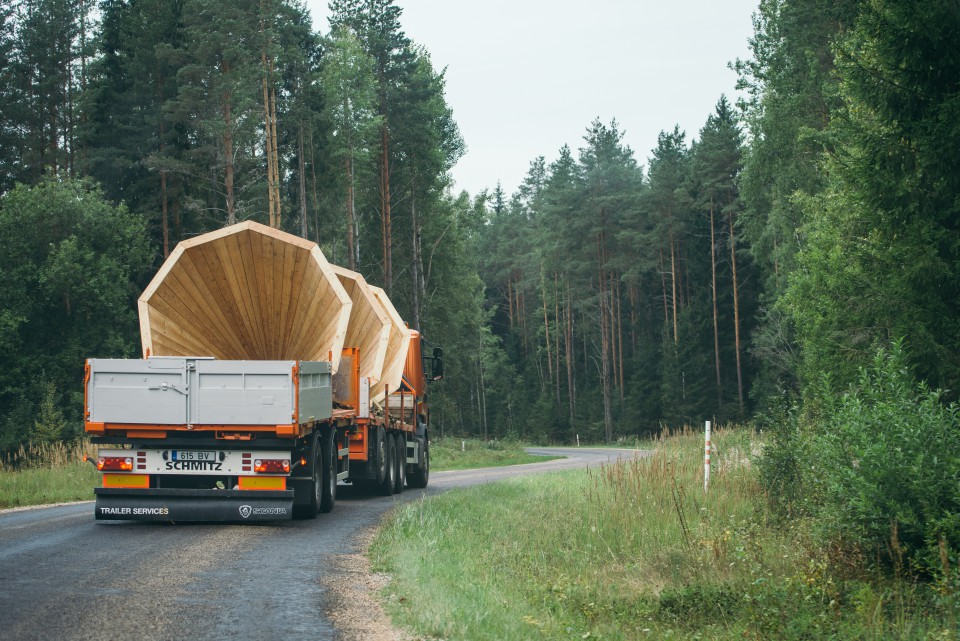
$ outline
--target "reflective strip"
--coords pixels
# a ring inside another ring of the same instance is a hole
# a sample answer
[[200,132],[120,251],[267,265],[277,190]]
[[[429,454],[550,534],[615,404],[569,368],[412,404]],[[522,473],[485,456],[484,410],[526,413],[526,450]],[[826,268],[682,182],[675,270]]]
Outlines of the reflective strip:
[[238,480],[239,489],[244,490],[286,490],[286,477],[250,476],[241,476]]
[[149,488],[150,475],[120,474],[103,474],[103,481],[102,486],[112,488]]

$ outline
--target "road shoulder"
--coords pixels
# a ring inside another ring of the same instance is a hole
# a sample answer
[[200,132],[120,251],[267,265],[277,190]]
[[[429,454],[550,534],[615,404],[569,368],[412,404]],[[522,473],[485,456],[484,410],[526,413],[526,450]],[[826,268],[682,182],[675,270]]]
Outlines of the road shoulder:
[[325,614],[339,632],[338,638],[348,641],[409,641],[411,637],[393,627],[381,604],[381,591],[391,580],[386,574],[372,573],[367,552],[378,531],[379,527],[357,533],[354,539],[353,553],[333,555],[329,574],[322,580],[322,584],[328,591],[327,610]]

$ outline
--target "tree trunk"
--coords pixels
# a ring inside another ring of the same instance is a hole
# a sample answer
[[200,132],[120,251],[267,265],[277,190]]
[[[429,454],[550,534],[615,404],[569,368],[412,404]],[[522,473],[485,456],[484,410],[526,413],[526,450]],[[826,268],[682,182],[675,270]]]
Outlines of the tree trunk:
[[389,156],[389,132],[386,124],[384,124],[381,131],[381,208],[383,243],[383,266],[384,288],[389,298],[392,293],[392,245],[391,210]]
[[[276,228],[281,229],[282,221],[281,211],[279,159],[276,124],[277,126],[276,99],[276,88],[271,86],[270,107],[271,111],[271,115],[270,119],[273,160],[272,164],[274,173],[273,179],[274,197],[276,216]],[[273,60],[269,60],[271,85],[273,80]]]
[[605,317],[610,314],[607,292],[601,292],[601,348],[602,388],[604,419],[605,439],[607,443],[612,442],[612,408],[611,379],[610,341],[608,324]]
[[659,269],[661,276],[662,292],[662,296],[664,311],[664,331],[669,331],[670,323],[669,319],[668,296],[666,286],[664,260],[662,249],[661,248],[659,259]]
[[[612,441],[612,437],[611,348],[611,335],[609,319],[611,315],[609,296],[607,289],[607,275],[604,270],[605,258],[605,247],[603,231],[598,236],[598,280],[600,304],[601,360],[601,376],[604,419],[605,439],[608,443]],[[600,224],[603,228],[603,216],[601,211]]]
[[411,216],[412,238],[412,250],[413,254],[412,269],[413,286],[412,297],[412,308],[414,329],[421,331],[421,323],[420,308],[421,304],[420,287],[420,273],[422,266],[419,251],[419,234],[417,213],[416,209],[415,184],[411,183]]
[[346,196],[347,224],[348,224],[347,235],[348,262],[350,270],[357,271],[356,249],[356,240],[354,235],[355,225],[353,163],[352,150],[344,160],[345,164],[345,171],[347,179],[347,192]]
[[735,344],[738,390],[739,412],[742,417],[744,413],[744,399],[741,360],[740,326],[739,317],[738,283],[735,244],[735,214],[731,213],[729,217],[731,259],[733,282],[733,291],[735,334]]
[[528,335],[526,323],[527,319],[525,300],[525,288],[521,286],[522,273],[518,271],[517,276],[517,283],[518,311],[520,322],[520,326],[523,350],[525,359],[529,356]]
[[[86,95],[87,85],[86,59],[87,25],[86,21],[88,10],[86,1],[80,2],[80,64],[81,68],[80,79],[80,91],[81,95]],[[87,156],[86,142],[82,142],[80,147],[79,170],[80,174],[85,174],[87,170],[86,156]],[[87,109],[82,109],[80,116],[80,126],[82,131],[86,131],[87,119]]]
[[479,390],[479,402],[481,409],[483,436],[485,443],[488,439],[487,415],[484,374],[483,361],[483,340],[481,334],[478,356]]
[[615,304],[616,333],[619,382],[620,401],[622,406],[625,399],[624,366],[623,365],[623,343],[622,320],[621,295],[621,288],[620,279],[615,280],[615,296],[614,300]]
[[76,174],[74,164],[74,109],[73,86],[69,67],[72,63],[72,59],[64,61],[64,82],[67,100],[67,118],[66,131],[64,137],[64,143],[67,153],[66,164],[67,170],[67,174],[72,177]]
[[671,275],[671,289],[673,332],[674,343],[678,344],[678,324],[677,301],[677,276],[675,256],[675,246],[672,232],[671,230],[670,239]]
[[301,237],[308,238],[306,186],[304,148],[304,138],[303,123],[301,119],[298,125],[298,144],[299,150],[298,155],[299,191],[299,195],[301,215]]
[[268,211],[268,225],[273,228],[278,227],[273,179],[274,179],[272,145],[272,129],[270,121],[271,117],[269,94],[269,75],[267,59],[268,39],[266,33],[265,10],[265,2],[261,0],[260,4],[261,14],[260,28],[263,45],[261,53],[262,73],[262,92],[264,115],[264,150],[267,163]]
[[565,349],[567,376],[569,411],[569,425],[573,430],[575,418],[576,391],[574,374],[573,333],[573,324],[572,307],[568,284],[567,289],[567,297],[565,313],[566,322],[565,325]]
[[715,371],[717,391],[718,411],[722,404],[722,395],[721,372],[719,345],[717,296],[716,267],[715,222],[714,217],[715,213],[713,200],[711,197],[710,214],[711,259],[712,291],[712,302],[713,324],[715,355]]
[[317,190],[317,183],[315,167],[315,148],[313,142],[312,125],[308,130],[309,141],[311,160],[311,189],[314,215],[315,231],[316,236],[315,240],[319,245],[320,241],[319,216],[319,208]]
[[[161,212],[162,224],[163,246],[163,255],[165,259],[169,256],[169,235],[168,212],[167,179],[167,173],[164,169],[160,171],[161,189]],[[161,144],[161,156],[163,152]]]
[[[232,129],[231,92],[225,89],[222,94],[222,109],[225,128],[223,136],[223,142],[225,165],[225,178],[224,182],[226,198],[227,226],[236,224],[234,185],[233,142]],[[225,59],[221,64],[221,76],[227,76],[230,72],[230,63]]]
[[548,360],[548,380],[552,385],[553,379],[553,370],[552,349],[550,334],[547,301],[547,294],[545,284],[545,277],[542,262],[541,265],[541,284],[543,307],[543,313],[546,349]]
[[555,383],[556,397],[558,417],[561,415],[562,409],[561,384],[560,375],[560,345],[559,338],[561,323],[559,301],[559,291],[556,272],[554,275],[554,297],[555,301],[554,310],[554,318],[556,325],[556,329],[554,333],[556,362]]

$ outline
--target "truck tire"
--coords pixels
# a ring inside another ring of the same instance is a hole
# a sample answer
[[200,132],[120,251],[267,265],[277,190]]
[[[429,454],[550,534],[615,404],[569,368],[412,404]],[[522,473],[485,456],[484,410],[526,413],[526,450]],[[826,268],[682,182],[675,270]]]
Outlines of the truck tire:
[[397,467],[394,493],[399,494],[403,492],[406,482],[406,441],[403,432],[398,432],[395,436],[395,444]]
[[425,432],[423,438],[417,438],[418,448],[418,463],[408,476],[407,481],[409,487],[420,489],[427,487],[429,479],[429,442]]
[[377,472],[373,483],[378,487],[383,484],[388,471],[387,467],[387,452],[386,437],[384,429],[382,426],[376,428],[375,434],[374,453]]
[[336,435],[335,431],[331,430],[329,435],[323,438],[321,449],[323,466],[321,478],[321,487],[319,507],[319,513],[329,513],[335,505],[337,488],[337,465],[338,457]]
[[297,519],[312,519],[317,516],[321,502],[322,486],[322,471],[323,467],[322,450],[319,433],[315,432],[311,437],[310,456],[311,464],[311,481],[307,484],[301,485],[297,491],[305,491],[310,499],[305,503],[293,505],[293,516]]
[[394,493],[396,482],[396,464],[395,441],[392,435],[384,435],[383,444],[383,450],[385,469],[384,477],[379,486],[379,493],[384,496],[390,496]]

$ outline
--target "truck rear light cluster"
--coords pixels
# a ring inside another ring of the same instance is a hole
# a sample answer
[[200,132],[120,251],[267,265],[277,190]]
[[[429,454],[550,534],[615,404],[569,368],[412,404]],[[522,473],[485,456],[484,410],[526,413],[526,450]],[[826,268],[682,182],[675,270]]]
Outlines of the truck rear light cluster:
[[290,459],[254,459],[254,472],[259,473],[275,474],[282,473],[290,473]]
[[97,460],[96,466],[99,471],[133,471],[133,458],[129,457],[99,457]]

